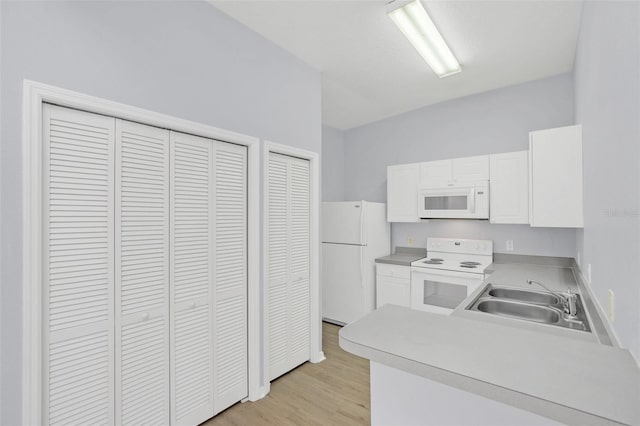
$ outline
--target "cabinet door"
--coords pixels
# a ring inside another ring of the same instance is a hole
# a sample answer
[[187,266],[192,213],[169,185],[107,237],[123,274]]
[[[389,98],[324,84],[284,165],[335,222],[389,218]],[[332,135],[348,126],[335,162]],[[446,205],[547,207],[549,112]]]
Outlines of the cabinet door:
[[387,222],[419,222],[418,211],[418,196],[419,164],[407,164],[405,165],[388,166],[387,171]]
[[116,119],[116,182],[115,189],[116,205],[115,236],[116,254],[115,258],[116,352],[116,424],[139,424],[143,423],[168,424],[170,403],[169,360],[169,131]]
[[420,163],[420,186],[442,186],[451,182],[453,178],[453,160],[438,160],[440,161],[435,161]]
[[529,223],[529,214],[528,155],[527,151],[490,155],[490,222],[498,224],[524,224]]
[[532,227],[583,227],[583,186],[581,125],[530,132],[530,219]]
[[114,171],[114,118],[48,105],[43,107],[43,207],[44,211],[43,232],[43,331],[42,391],[43,395],[42,424],[114,424]]
[[395,278],[377,275],[376,292],[376,309],[387,304],[392,304],[406,307],[410,307],[411,302],[410,295],[410,279],[405,279]]
[[453,179],[456,181],[489,180],[489,156],[475,156],[473,157],[458,158],[452,160],[453,166]]
[[214,162],[214,268],[213,280],[214,314],[213,345],[214,349],[214,414],[220,412],[248,395],[247,348],[248,338],[247,319],[247,147],[215,141]]
[[214,301],[213,288],[214,276],[213,253],[215,241],[213,221],[214,197],[214,144],[211,140],[175,132],[171,132],[171,269],[170,301],[171,305],[171,425],[195,425],[200,424],[214,415],[213,358]]

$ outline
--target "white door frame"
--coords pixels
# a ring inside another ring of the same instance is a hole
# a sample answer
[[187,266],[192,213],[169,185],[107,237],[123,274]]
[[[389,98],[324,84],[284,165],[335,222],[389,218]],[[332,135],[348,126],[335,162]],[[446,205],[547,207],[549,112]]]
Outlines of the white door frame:
[[23,233],[22,272],[23,297],[22,356],[23,361],[22,376],[22,424],[40,424],[42,401],[42,299],[41,277],[43,272],[42,223],[43,176],[42,171],[42,109],[45,102],[145,124],[246,146],[248,150],[248,191],[247,196],[248,230],[248,399],[254,401],[260,398],[261,369],[260,350],[261,341],[259,247],[260,208],[259,203],[259,178],[260,157],[259,139],[249,136],[107,100],[36,82],[25,80],[23,87],[22,154]]
[[263,305],[265,322],[264,333],[263,381],[264,385],[264,394],[269,393],[270,387],[269,367],[270,363],[269,344],[268,301],[268,236],[266,219],[268,210],[268,189],[269,153],[275,153],[309,160],[310,164],[310,295],[310,362],[317,363],[326,359],[322,350],[322,322],[320,305],[321,301],[319,268],[320,252],[320,227],[319,223],[320,201],[320,158],[318,153],[264,140],[263,149],[263,217],[265,221],[263,225],[263,249],[264,257],[262,275],[263,273],[264,293]]

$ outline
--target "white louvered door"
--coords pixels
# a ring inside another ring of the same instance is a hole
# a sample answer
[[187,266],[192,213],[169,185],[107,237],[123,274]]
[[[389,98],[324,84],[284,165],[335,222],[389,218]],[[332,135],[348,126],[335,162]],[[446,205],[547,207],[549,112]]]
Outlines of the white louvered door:
[[290,258],[289,276],[290,288],[289,292],[290,328],[290,339],[289,354],[291,368],[299,365],[309,359],[310,329],[310,161],[291,157],[289,178],[290,186],[289,190],[290,216]]
[[43,424],[114,424],[114,317],[114,199],[113,194],[114,172],[114,118],[46,105],[43,110],[43,205],[44,211],[43,232],[44,237],[43,300]]
[[248,395],[248,369],[247,298],[247,147],[216,141],[214,155],[215,174],[214,179],[214,295],[214,406],[216,414]]
[[116,340],[116,424],[128,425],[149,424],[160,425],[169,424],[170,393],[169,372],[169,131],[116,119],[116,159],[115,270]]
[[173,423],[197,425],[248,395],[247,368],[247,164],[246,148],[195,136],[171,132],[172,184],[171,198],[172,218],[172,287],[171,294],[173,318],[172,333]]
[[171,265],[171,335],[172,425],[197,425],[214,415],[213,348],[214,313],[213,308],[213,288],[214,268],[213,264],[214,230],[212,221],[214,205],[214,144],[207,139],[171,131],[171,234],[172,242]]
[[269,376],[271,381],[309,359],[310,305],[310,184],[310,161],[269,152],[267,192],[268,201],[267,212],[267,235],[268,241],[267,268],[268,280],[267,284],[269,336]]
[[42,424],[138,425],[143,424],[198,425],[248,395],[247,250],[247,147],[232,144],[47,104],[43,109],[43,382]]
[[268,250],[267,257],[267,286],[268,308],[267,312],[269,340],[269,377],[271,381],[288,371],[288,338],[289,334],[288,305],[288,200],[287,196],[288,182],[288,157],[273,153],[269,153],[267,192],[268,202],[266,226],[267,225]]

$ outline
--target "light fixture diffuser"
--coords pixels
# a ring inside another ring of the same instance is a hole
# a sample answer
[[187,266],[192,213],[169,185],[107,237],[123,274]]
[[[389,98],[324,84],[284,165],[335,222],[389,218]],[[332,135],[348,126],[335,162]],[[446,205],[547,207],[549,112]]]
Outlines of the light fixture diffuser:
[[410,2],[397,0],[389,5],[388,15],[412,44],[433,70],[440,78],[452,75],[461,72],[462,68],[424,8],[419,0],[414,0]]

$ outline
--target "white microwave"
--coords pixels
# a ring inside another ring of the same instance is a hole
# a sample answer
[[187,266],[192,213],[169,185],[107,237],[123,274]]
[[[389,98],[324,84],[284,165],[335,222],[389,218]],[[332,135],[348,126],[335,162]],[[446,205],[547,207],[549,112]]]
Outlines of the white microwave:
[[462,182],[450,183],[446,186],[424,187],[420,188],[418,199],[418,209],[419,217],[423,219],[440,218],[473,219],[489,219],[489,181],[471,181],[469,182]]

